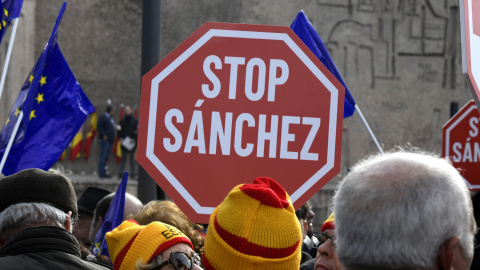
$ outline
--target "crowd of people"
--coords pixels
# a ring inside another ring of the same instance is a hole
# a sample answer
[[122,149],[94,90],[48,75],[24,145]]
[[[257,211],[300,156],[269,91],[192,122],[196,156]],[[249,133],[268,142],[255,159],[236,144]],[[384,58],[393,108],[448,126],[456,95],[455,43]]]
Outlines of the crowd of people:
[[100,152],[98,168],[98,173],[100,178],[110,178],[112,177],[108,169],[108,158],[114,146],[115,139],[115,135],[117,135],[120,145],[121,156],[118,174],[118,178],[121,179],[124,173],[124,169],[126,168],[126,161],[128,156],[130,167],[130,178],[135,178],[135,152],[137,145],[138,127],[139,123],[137,119],[133,116],[133,112],[130,106],[125,106],[124,111],[124,115],[120,120],[118,126],[115,122],[113,117],[115,113],[115,109],[112,105],[108,105],[104,114],[99,117],[97,124],[98,137],[100,148]]
[[474,239],[477,230],[470,193],[459,172],[446,160],[427,153],[398,151],[368,157],[356,164],[340,183],[333,199],[331,213],[317,232],[313,226],[314,211],[309,203],[296,210],[286,191],[273,179],[262,177],[234,187],[211,214],[209,224],[204,225],[192,223],[176,204],[170,201],[152,201],[144,205],[133,195],[126,193],[123,223],[105,235],[109,253],[94,256],[90,250],[95,236],[104,219],[114,194],[96,187],[88,187],[77,200],[71,182],[61,174],[34,169],[25,170],[0,180],[0,269],[176,269],[215,269],[219,270],[238,269],[312,269],[316,270],[409,269],[475,269],[477,264],[474,260]]

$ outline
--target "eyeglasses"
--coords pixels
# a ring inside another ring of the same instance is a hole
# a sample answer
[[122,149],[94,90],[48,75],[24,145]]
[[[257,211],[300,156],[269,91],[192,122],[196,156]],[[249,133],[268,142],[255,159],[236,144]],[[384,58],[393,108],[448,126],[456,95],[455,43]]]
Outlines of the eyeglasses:
[[322,245],[326,243],[328,240],[329,239],[331,240],[331,244],[334,249],[335,247],[335,235],[329,236],[323,233],[314,232],[313,235],[313,237],[317,238],[319,242],[319,244],[314,248],[317,248]]
[[193,264],[195,264],[201,267],[202,267],[201,259],[199,255],[195,254],[193,257],[188,254],[185,252],[173,252],[170,254],[170,258],[153,269],[154,270],[158,270],[168,265],[168,264],[172,264],[175,270],[192,270],[193,268]]

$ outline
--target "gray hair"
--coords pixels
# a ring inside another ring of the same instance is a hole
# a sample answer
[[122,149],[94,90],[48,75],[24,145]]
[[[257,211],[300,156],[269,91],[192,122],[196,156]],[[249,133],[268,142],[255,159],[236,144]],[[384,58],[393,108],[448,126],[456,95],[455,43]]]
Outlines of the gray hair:
[[473,223],[472,209],[469,192],[460,174],[448,161],[429,154],[420,153],[397,152],[373,156],[357,164],[341,183],[334,199],[334,206],[337,241],[337,253],[342,264],[348,267],[363,268],[378,267],[429,268],[434,266],[440,246],[447,240],[455,236],[459,237],[463,255],[467,258],[473,255]]
[[37,225],[63,227],[67,219],[67,214],[60,210],[50,205],[43,203],[18,203],[10,206],[0,213],[0,235],[6,242],[15,233],[19,231],[23,228],[31,227]]

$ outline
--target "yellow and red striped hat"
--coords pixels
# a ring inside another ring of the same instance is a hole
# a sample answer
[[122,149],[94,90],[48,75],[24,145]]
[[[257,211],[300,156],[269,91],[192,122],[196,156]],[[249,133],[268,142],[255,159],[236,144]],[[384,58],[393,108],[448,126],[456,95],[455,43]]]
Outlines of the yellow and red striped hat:
[[287,193],[279,184],[272,179],[263,177],[254,179],[253,184],[244,184],[236,186],[227,196],[223,202],[215,209],[211,215],[204,246],[203,263],[206,270],[260,269],[265,270],[276,269],[299,269],[301,254],[302,234],[299,222],[295,214],[295,210]]
[[138,260],[148,263],[152,259],[170,247],[179,243],[184,243],[188,245],[193,249],[191,241],[180,231],[176,227],[157,221],[141,227],[135,220],[126,220],[116,228],[106,234],[106,238],[109,252],[113,265],[113,270],[127,270],[134,269]]
[[322,232],[328,229],[335,229],[335,219],[333,211],[330,216],[327,219],[322,226],[321,231]]

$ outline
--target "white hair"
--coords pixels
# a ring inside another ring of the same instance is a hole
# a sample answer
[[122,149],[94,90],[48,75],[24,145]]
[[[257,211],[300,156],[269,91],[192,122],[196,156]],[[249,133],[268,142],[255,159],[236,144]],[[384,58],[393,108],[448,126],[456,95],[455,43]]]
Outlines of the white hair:
[[373,156],[357,164],[340,184],[334,199],[334,206],[337,242],[337,253],[342,264],[347,267],[364,268],[376,267],[385,268],[395,267],[412,268],[429,268],[434,266],[440,246],[447,240],[455,236],[459,237],[463,255],[467,258],[473,255],[473,217],[469,192],[460,174],[447,160],[423,153],[396,152]]
[[43,203],[18,203],[10,206],[0,213],[0,237],[7,241],[15,233],[24,228],[31,227],[37,225],[63,227],[66,222],[68,215],[62,211],[50,205]]

